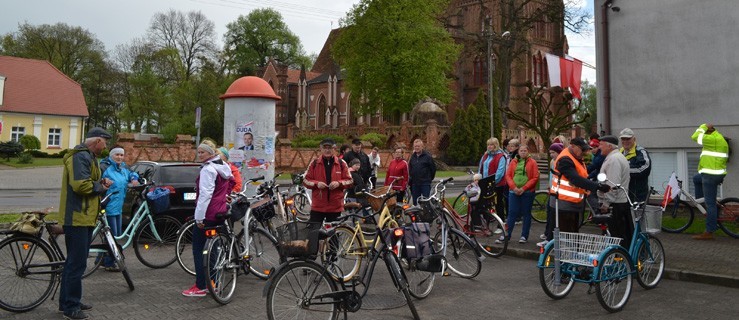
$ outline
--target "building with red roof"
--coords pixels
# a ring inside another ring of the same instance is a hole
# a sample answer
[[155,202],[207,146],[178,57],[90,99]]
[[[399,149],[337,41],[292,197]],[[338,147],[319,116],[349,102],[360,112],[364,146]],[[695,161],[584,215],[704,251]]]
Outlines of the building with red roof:
[[41,142],[41,151],[55,153],[67,148],[71,148],[80,143],[83,137],[84,123],[89,114],[80,84],[68,77],[47,61],[6,56],[0,56],[0,141],[18,140],[24,135],[35,135]]

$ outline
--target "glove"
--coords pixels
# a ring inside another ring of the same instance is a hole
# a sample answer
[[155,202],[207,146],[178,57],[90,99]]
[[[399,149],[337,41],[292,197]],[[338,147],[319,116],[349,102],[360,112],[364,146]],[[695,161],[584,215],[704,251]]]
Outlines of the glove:
[[610,191],[611,189],[612,188],[608,185],[604,183],[599,183],[597,189],[599,191],[605,193]]

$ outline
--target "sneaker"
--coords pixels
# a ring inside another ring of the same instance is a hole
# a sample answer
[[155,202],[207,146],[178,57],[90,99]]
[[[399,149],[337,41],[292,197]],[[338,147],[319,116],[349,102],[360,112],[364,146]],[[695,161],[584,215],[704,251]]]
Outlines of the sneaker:
[[70,319],[74,320],[79,319],[88,319],[88,316],[81,310],[77,310],[77,311],[70,313],[64,313],[63,318],[66,319]]
[[523,221],[519,220],[515,222],[516,225],[520,225],[523,223],[521,222]]
[[183,291],[182,293],[184,296],[193,297],[201,297],[206,296],[207,292],[207,289],[198,289],[196,285],[193,285],[192,287],[188,289]]
[[527,243],[527,239],[525,237],[521,237],[518,242],[518,243],[523,244]]
[[494,231],[494,234],[501,234],[503,232],[502,229],[498,228]]
[[114,266],[107,266],[109,267],[105,267],[104,270],[110,272],[119,272],[121,271],[118,267]]
[[713,234],[708,232],[705,232],[698,235],[692,236],[692,239],[697,240],[714,240]]
[[545,234],[541,234],[539,238],[542,240],[546,240],[546,235]]
[[501,244],[505,241],[505,237],[504,236],[500,236],[499,238],[494,241],[497,244]]
[[537,243],[536,245],[539,247],[545,247],[548,243],[550,241],[544,240],[542,241]]
[[[93,308],[92,305],[84,304],[85,303],[80,303],[80,310],[84,311],[91,310]],[[63,312],[63,310],[60,305],[58,310],[59,312]]]

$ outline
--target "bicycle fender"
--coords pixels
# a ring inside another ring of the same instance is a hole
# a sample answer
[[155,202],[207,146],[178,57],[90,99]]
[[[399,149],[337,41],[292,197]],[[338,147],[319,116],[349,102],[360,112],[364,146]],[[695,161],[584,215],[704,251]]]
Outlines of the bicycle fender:
[[543,251],[539,254],[538,262],[537,263],[537,267],[542,268],[544,267],[546,256],[544,253],[548,251],[550,247],[553,247],[554,245],[554,241],[550,241],[543,247]]

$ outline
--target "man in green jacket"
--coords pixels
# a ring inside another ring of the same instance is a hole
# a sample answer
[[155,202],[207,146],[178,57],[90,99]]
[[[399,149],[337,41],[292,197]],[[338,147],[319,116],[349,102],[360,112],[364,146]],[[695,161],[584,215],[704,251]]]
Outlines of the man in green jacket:
[[703,124],[692,134],[692,139],[702,146],[702,150],[698,167],[698,174],[694,176],[694,182],[696,198],[705,198],[705,203],[707,211],[706,224],[706,229],[704,233],[694,236],[693,239],[700,240],[710,240],[714,239],[713,234],[717,229],[717,214],[718,216],[716,201],[718,185],[722,183],[727,172],[726,167],[729,149],[728,144],[723,136],[714,128],[712,124]]
[[65,319],[88,319],[83,310],[90,310],[92,306],[81,303],[82,291],[82,285],[81,281],[87,262],[92,234],[99,211],[99,202],[100,196],[105,194],[112,182],[108,179],[101,179],[102,175],[96,158],[106,147],[107,142],[112,136],[102,128],[96,127],[87,132],[85,142],[69,150],[63,159],[64,166],[61,191],[60,212],[63,216],[63,224],[67,254],[61,281],[59,301],[59,310],[63,312]]

